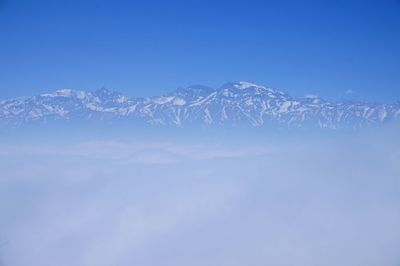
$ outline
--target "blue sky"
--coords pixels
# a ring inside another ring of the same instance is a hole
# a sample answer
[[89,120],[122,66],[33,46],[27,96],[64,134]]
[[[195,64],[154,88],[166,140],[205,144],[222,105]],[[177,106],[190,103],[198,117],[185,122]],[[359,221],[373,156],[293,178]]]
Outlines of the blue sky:
[[[93,90],[102,87],[118,90],[130,96],[144,96],[162,94],[181,86],[200,84],[216,87],[228,81],[246,80],[278,88],[296,96],[315,94],[333,100],[346,98],[363,100],[392,102],[400,99],[400,1],[395,0],[297,1],[284,0],[262,1],[247,0],[227,1],[216,0],[124,1],[119,0],[105,1],[4,0],[0,1],[0,99],[19,96],[31,95],[60,88]],[[346,91],[355,93],[346,95]]]

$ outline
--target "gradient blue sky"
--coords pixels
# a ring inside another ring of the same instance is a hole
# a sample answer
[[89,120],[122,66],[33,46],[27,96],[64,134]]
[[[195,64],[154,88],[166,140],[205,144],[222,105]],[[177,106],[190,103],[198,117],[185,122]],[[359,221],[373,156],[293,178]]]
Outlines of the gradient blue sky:
[[[400,0],[293,1],[286,0],[260,1],[249,0],[213,1],[201,0],[139,1],[71,0],[65,1],[43,0],[0,0],[0,99],[19,96],[26,96],[61,88],[93,90],[103,86],[120,91],[130,96],[143,96],[163,94],[180,86],[199,84],[217,87],[228,81],[246,80],[278,88],[296,96],[316,94],[328,99],[338,99],[347,98],[363,100],[392,102],[400,99]],[[352,90],[356,94],[345,96],[346,90]]]

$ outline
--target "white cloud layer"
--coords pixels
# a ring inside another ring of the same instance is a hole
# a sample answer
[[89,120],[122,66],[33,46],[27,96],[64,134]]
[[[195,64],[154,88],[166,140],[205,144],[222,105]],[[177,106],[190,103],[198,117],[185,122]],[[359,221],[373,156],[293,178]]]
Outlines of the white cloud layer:
[[96,141],[52,144],[42,142],[14,145],[0,144],[0,265],[32,266],[137,265],[147,266],[160,265],[212,265],[225,266],[260,265],[335,266],[374,265],[397,266],[400,262],[400,214],[399,210],[400,198],[400,144],[394,137],[379,138],[375,135],[362,138],[338,138],[307,140],[266,140],[240,141],[228,144],[205,143]]

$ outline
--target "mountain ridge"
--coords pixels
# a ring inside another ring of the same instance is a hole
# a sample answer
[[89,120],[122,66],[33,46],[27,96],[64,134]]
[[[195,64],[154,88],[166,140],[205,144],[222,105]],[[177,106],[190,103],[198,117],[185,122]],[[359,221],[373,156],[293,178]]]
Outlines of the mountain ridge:
[[30,97],[18,98],[0,101],[0,124],[16,126],[26,123],[62,121],[115,120],[140,121],[150,125],[167,125],[181,127],[193,125],[212,126],[235,125],[247,125],[253,127],[266,127],[301,128],[308,127],[325,129],[359,128],[383,124],[400,120],[400,101],[390,104],[346,101],[332,102],[316,97],[295,98],[284,92],[264,86],[244,81],[226,83],[217,89],[210,88],[202,85],[195,85],[179,88],[162,96],[144,97],[128,97],[116,91],[103,88],[90,92],[81,90],[63,89]]

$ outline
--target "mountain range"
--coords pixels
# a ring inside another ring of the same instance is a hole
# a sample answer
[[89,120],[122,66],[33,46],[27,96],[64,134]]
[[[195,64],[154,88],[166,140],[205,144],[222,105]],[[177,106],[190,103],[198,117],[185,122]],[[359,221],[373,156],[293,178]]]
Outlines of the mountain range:
[[49,123],[53,121],[117,121],[138,122],[153,125],[161,125],[183,127],[194,125],[208,126],[239,125],[247,125],[253,127],[303,128],[307,127],[332,129],[368,127],[383,124],[400,119],[400,102],[391,104],[343,101],[339,102],[326,101],[318,97],[295,98],[278,90],[248,82],[240,81],[225,84],[217,89],[197,85],[177,89],[167,95],[143,98],[132,98],[125,96],[118,92],[105,89],[100,89],[93,92],[89,92],[78,90],[64,89],[35,96],[0,101],[0,123],[4,125],[16,126],[28,123]]

